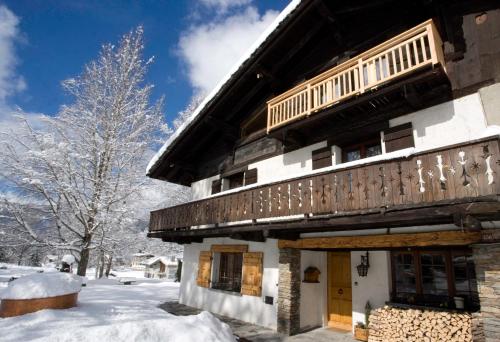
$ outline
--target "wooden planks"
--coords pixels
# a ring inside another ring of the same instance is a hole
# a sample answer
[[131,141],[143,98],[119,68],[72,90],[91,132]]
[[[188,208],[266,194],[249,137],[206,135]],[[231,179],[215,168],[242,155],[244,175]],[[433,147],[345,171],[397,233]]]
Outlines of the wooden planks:
[[216,252],[223,253],[221,252],[228,253],[243,253],[248,252],[248,245],[244,244],[236,245],[215,244],[211,246],[211,252]]
[[[441,41],[432,19],[421,24],[388,40],[383,43],[300,84],[268,101],[267,133],[271,130],[307,116],[329,106],[335,105],[354,96],[370,90],[375,90],[381,85],[428,66],[439,64],[444,68],[444,62]],[[426,53],[428,48],[430,54]]]
[[500,194],[499,166],[500,154],[498,138],[490,138],[470,143],[458,145],[418,154],[410,157],[383,161],[279,182],[233,193],[184,204],[151,212],[150,231],[157,231],[223,223],[293,216],[338,215],[358,211],[412,205],[416,206],[421,205],[426,206],[442,202]]
[[481,241],[481,232],[445,231],[440,232],[435,232],[411,234],[375,235],[360,236],[338,237],[306,238],[294,241],[290,240],[279,240],[278,246],[280,248],[317,249],[359,249],[382,248],[417,247],[442,246],[454,246],[467,245]]

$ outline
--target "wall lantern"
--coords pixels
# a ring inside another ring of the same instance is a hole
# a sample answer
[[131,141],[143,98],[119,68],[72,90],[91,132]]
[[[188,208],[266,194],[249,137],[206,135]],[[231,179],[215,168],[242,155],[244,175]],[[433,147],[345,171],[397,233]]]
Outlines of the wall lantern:
[[361,265],[360,263],[357,267],[358,275],[361,277],[366,277],[368,272],[369,264],[369,255],[368,251],[367,251],[365,256],[362,255],[361,258]]

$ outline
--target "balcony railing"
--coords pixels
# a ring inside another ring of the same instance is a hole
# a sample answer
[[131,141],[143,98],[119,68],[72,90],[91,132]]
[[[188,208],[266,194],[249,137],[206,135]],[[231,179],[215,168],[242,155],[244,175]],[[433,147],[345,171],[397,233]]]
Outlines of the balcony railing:
[[151,212],[150,232],[195,226],[221,224],[231,222],[250,222],[255,220],[302,215],[340,214],[379,208],[409,205],[423,205],[500,194],[499,168],[500,155],[498,138],[488,138],[480,141],[457,145],[414,155],[408,158],[397,158],[389,160],[383,160],[339,170],[326,171],[321,173],[256,187],[238,192],[205,199]]
[[444,60],[441,39],[431,19],[321,74],[307,81],[268,101],[268,113],[267,132],[271,130],[312,114],[327,107],[335,105],[352,97],[374,89],[381,85],[418,70],[424,67],[439,64],[444,67]]

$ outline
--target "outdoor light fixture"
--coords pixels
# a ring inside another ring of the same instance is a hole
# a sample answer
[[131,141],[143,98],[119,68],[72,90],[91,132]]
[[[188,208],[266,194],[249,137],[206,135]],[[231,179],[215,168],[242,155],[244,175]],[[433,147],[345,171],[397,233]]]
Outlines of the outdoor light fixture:
[[360,263],[357,267],[358,275],[361,277],[366,277],[368,272],[369,264],[369,255],[368,251],[367,251],[365,256],[362,255],[361,258],[361,265]]

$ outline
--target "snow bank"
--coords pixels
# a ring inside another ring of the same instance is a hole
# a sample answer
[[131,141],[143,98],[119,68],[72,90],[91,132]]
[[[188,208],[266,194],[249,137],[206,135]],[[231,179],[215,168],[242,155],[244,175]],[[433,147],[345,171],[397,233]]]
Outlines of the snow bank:
[[54,332],[50,337],[50,342],[90,342],[99,341],[116,342],[129,341],[160,342],[164,341],[173,342],[188,342],[192,341],[217,342],[231,342],[235,340],[231,330],[227,324],[221,322],[211,314],[207,312],[203,312],[198,315],[188,316],[176,316],[165,314],[165,319],[158,319],[139,321],[131,321],[115,324],[107,325],[103,325],[96,327],[75,327],[70,330],[66,329]]
[[78,292],[81,290],[82,281],[80,277],[67,273],[52,272],[54,273],[48,273],[32,274],[24,276],[9,283],[8,287],[1,293],[2,299],[25,299],[44,298],[58,296]]
[[62,310],[44,310],[20,316],[0,319],[0,341],[5,342],[34,341],[41,342],[121,342],[126,341],[137,342],[141,341],[148,342],[166,341],[171,342],[186,342],[211,341],[231,342],[235,341],[230,328],[215,317],[206,312],[193,316],[176,316],[168,313],[158,307],[162,302],[178,300],[179,292],[179,283],[165,282],[145,278],[133,286],[118,285],[117,281],[109,279],[106,283],[101,280],[90,280],[80,293],[78,306],[70,309]]

